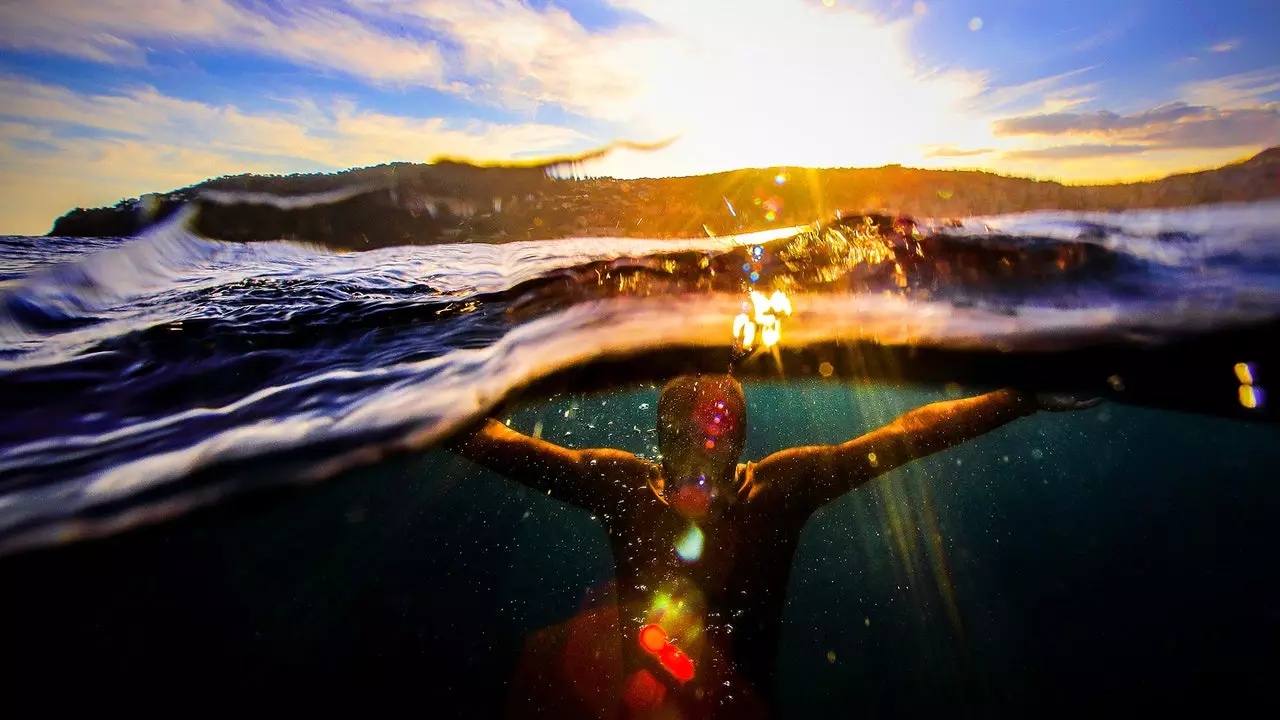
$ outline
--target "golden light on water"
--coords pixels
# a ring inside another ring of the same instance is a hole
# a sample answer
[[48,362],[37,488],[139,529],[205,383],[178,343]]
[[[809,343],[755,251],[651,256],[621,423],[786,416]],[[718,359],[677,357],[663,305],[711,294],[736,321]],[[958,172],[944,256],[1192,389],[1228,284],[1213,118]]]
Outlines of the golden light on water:
[[788,297],[782,290],[775,290],[771,297],[755,290],[750,290],[750,316],[745,311],[734,318],[733,327],[733,336],[743,349],[751,349],[755,344],[755,338],[758,330],[762,348],[773,348],[781,338],[781,316],[791,314],[792,306]]
[[1260,404],[1260,398],[1261,394],[1252,385],[1241,385],[1239,388],[1239,401],[1242,406],[1249,409],[1256,409]]
[[1248,409],[1256,409],[1264,405],[1265,392],[1263,388],[1255,386],[1255,369],[1253,364],[1242,362],[1234,365],[1233,369],[1237,380],[1241,383],[1238,389],[1238,400],[1241,406]]
[[755,325],[744,312],[735,317],[733,328],[733,336],[740,343],[743,348],[749,348],[754,345],[755,331]]
[[1253,380],[1252,367],[1247,363],[1237,363],[1234,367],[1234,371],[1237,378],[1242,385],[1253,385]]

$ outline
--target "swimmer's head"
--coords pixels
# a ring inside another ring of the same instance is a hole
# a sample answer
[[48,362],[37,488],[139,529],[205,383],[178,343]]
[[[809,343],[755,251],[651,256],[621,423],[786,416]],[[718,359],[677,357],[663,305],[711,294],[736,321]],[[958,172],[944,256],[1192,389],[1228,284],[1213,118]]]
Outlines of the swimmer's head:
[[705,515],[715,507],[734,500],[736,496],[735,470],[745,442],[746,412],[743,390],[737,381],[726,375],[680,376],[666,384],[659,399],[657,429],[664,481],[663,494],[668,503],[684,515],[695,518]]

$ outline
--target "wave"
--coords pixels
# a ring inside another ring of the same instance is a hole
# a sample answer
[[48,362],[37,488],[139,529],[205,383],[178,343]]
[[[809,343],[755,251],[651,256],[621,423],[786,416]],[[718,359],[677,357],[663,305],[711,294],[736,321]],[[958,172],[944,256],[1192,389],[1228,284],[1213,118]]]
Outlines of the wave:
[[[1207,373],[1186,396],[1199,411],[1239,412],[1230,364],[1267,355],[1280,309],[1280,277],[1275,273],[1280,204],[1187,211],[1102,214],[1037,213],[944,224],[871,216],[747,236],[670,240],[572,239],[499,245],[454,244],[341,254],[288,242],[241,244],[206,240],[189,234],[180,220],[65,262],[36,267],[0,293],[0,549],[106,532],[280,480],[314,480],[391,453],[418,451],[504,403],[513,393],[606,387],[677,372],[734,368],[746,377],[803,376],[1036,383],[1171,403],[1170,373]],[[792,308],[777,346],[767,351],[742,349],[731,329],[751,290],[787,292]],[[1131,389],[1118,395],[1109,379],[1122,373]],[[892,358],[879,364],[865,359],[876,353]]]
[[296,195],[285,195],[263,192],[205,189],[200,191],[196,197],[199,202],[229,206],[238,205],[264,205],[283,210],[292,210],[308,208],[338,203],[381,188],[377,186],[358,184],[324,192]]
[[999,233],[1014,237],[1041,238],[1051,241],[1075,243],[1092,243],[1137,260],[1180,267],[1222,259],[1271,263],[1280,258],[1280,202],[1267,201],[1245,204],[1212,205],[1175,210],[1134,210],[1110,213],[1047,211],[998,216],[977,216],[957,222],[932,224],[931,231],[969,237]]

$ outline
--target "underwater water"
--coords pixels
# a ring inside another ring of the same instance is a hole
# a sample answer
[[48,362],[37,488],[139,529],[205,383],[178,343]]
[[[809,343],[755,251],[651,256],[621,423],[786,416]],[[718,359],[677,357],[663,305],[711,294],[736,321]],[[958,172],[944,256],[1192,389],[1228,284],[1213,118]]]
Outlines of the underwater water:
[[[790,577],[771,694],[777,715],[1028,714],[1202,704],[1219,709],[1263,694],[1280,663],[1275,550],[1268,533],[1276,504],[1277,430],[1266,394],[1280,308],[1280,206],[1268,203],[1174,211],[1097,214],[1044,213],[912,227],[870,219],[749,237],[681,241],[583,240],[397,248],[344,255],[288,243],[230,244],[192,237],[177,222],[132,240],[4,239],[0,277],[0,443],[0,632],[23,680],[55,677],[79,689],[146,699],[159,687],[232,696],[266,693],[313,700],[346,691],[412,699],[430,715],[536,714],[538,686],[557,681],[533,660],[613,579],[609,539],[598,519],[437,448],[442,439],[487,413],[566,448],[613,447],[656,461],[655,410],[662,380],[683,372],[733,372],[745,381],[748,460],[793,446],[838,443],[882,426],[915,407],[1009,385],[1106,398],[1100,406],[1068,413],[1039,413],[894,471],[825,505],[804,525]],[[750,290],[788,295],[774,348],[745,344],[734,319],[755,313]]]

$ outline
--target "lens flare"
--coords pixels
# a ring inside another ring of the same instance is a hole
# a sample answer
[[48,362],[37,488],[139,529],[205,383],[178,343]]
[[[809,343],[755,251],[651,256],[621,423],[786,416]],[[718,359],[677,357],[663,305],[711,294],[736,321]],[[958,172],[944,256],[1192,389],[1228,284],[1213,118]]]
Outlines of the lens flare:
[[704,534],[697,525],[691,525],[689,529],[676,544],[676,551],[681,560],[687,563],[693,563],[699,560],[703,551],[704,539]]
[[692,679],[695,675],[694,664],[692,660],[678,648],[673,645],[669,645],[658,655],[659,663],[679,681],[686,682]]
[[1252,366],[1248,363],[1241,363],[1235,365],[1233,369],[1238,380],[1243,385],[1251,385],[1254,383]]
[[1255,367],[1249,363],[1238,363],[1233,367],[1237,380],[1241,383],[1238,389],[1238,398],[1240,405],[1248,409],[1256,409],[1264,405],[1265,392],[1263,388],[1255,386]]
[[625,701],[630,708],[635,711],[651,711],[659,709],[665,700],[667,689],[647,670],[640,670],[631,676],[627,683],[624,693]]
[[660,653],[667,645],[668,637],[661,627],[655,624],[651,624],[641,628],[639,640],[642,647],[647,651],[654,654]]
[[711,505],[711,493],[706,487],[692,483],[688,483],[681,486],[675,493],[671,500],[671,504],[676,511],[685,517],[691,519],[701,518],[709,512]]
[[740,341],[741,345],[745,348],[749,348],[754,344],[755,332],[755,326],[746,314],[742,313],[735,317],[733,331],[734,337]]
[[780,290],[775,290],[769,301],[770,308],[774,313],[790,315],[792,311],[792,307],[789,298]]
[[680,682],[686,682],[695,676],[694,662],[683,652],[671,642],[666,632],[659,626],[655,624],[649,624],[641,629],[639,640],[641,647],[651,654],[656,656],[662,667]]
[[755,290],[750,290],[750,302],[751,316],[744,312],[735,317],[733,325],[733,335],[743,349],[752,349],[758,330],[763,348],[770,348],[777,344],[781,337],[781,316],[790,316],[792,312],[792,305],[787,295],[782,290],[775,290],[771,297]]
[[1248,409],[1256,409],[1260,407],[1264,404],[1264,392],[1262,388],[1246,385],[1240,385],[1238,393],[1238,398],[1241,405]]
[[761,333],[761,341],[765,348],[772,347],[777,343],[780,338],[780,329],[776,326],[771,326],[763,329]]

